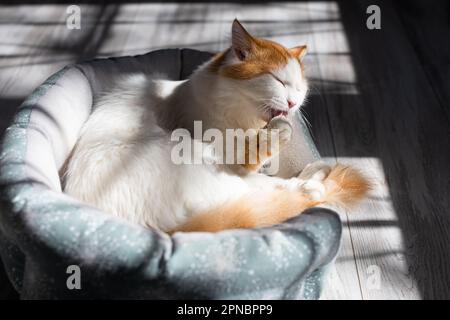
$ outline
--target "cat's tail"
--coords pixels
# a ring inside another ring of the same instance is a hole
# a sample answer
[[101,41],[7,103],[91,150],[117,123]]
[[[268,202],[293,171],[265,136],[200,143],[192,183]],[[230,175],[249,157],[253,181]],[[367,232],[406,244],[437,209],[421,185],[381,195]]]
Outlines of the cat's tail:
[[329,205],[335,207],[350,208],[364,198],[370,189],[370,183],[359,171],[348,166],[336,165],[322,183],[325,190],[320,199],[316,199],[306,192],[301,190],[291,190],[279,189],[271,191],[256,191],[236,200],[228,202],[217,208],[201,213],[196,214],[185,223],[171,232],[182,231],[203,231],[214,232],[229,229],[264,227],[280,223],[299,214],[309,208],[320,205]]
[[329,174],[323,182],[325,189],[325,196],[321,203],[346,209],[349,209],[354,206],[365,197],[372,187],[368,179],[358,170],[351,167],[338,164],[332,168]]

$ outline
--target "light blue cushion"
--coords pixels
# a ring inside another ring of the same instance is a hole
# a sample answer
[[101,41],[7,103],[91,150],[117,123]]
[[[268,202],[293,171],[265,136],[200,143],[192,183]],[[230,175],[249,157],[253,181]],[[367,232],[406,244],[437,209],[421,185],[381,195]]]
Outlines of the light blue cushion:
[[[171,49],[153,52],[140,56],[97,60],[67,67],[52,76],[23,103],[5,135],[0,151],[0,185],[1,189],[0,228],[0,253],[10,280],[23,298],[133,298],[148,299],[203,298],[226,299],[315,299],[319,297],[327,267],[334,259],[338,251],[341,237],[341,223],[337,214],[330,210],[319,208],[310,209],[297,217],[275,227],[249,230],[233,230],[216,233],[177,233],[172,236],[127,223],[80,202],[62,193],[58,173],[75,142],[80,128],[91,112],[92,102],[118,74],[142,71],[146,73],[165,72],[172,80],[187,77],[197,65],[208,58],[211,54],[188,50]],[[299,157],[303,162],[288,161],[291,165],[290,172],[299,171],[302,164],[317,158],[317,152],[303,123],[298,119],[296,147],[303,153]],[[78,265],[81,271],[81,290],[69,290],[65,281],[71,275],[65,272],[69,265]]]

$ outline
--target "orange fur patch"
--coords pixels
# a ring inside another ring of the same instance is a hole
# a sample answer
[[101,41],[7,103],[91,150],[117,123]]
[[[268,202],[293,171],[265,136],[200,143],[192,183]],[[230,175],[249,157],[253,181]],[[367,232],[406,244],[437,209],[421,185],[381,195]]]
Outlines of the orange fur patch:
[[279,44],[269,40],[256,38],[252,38],[251,42],[252,48],[249,55],[246,60],[236,64],[228,65],[224,64],[226,58],[231,49],[230,48],[216,55],[211,61],[209,65],[209,69],[210,71],[223,76],[235,79],[243,80],[252,78],[264,74],[270,73],[279,68],[285,66],[290,58],[294,58],[299,62],[302,69],[303,69],[302,63],[287,49]]
[[280,223],[292,217],[296,216],[306,209],[319,203],[310,200],[304,196],[299,192],[283,190],[276,190],[269,193],[264,193],[249,195],[235,201],[231,201],[217,208],[195,216],[189,220],[184,224],[171,232],[181,231],[185,232],[198,231],[217,232],[223,230],[230,229],[251,228],[268,226]]
[[263,227],[281,223],[288,219],[298,215],[308,208],[321,204],[327,204],[347,208],[352,206],[365,197],[367,193],[371,188],[369,181],[357,170],[346,166],[336,165],[324,181],[326,191],[325,198],[320,201],[314,201],[300,191],[287,190],[261,191],[257,193],[250,194],[237,200],[229,202],[217,208],[201,213],[195,215],[184,224],[170,232],[183,231],[187,232],[194,231],[200,231],[215,232],[228,229]]
[[350,208],[355,205],[366,196],[368,192],[372,189],[372,185],[369,180],[356,169],[346,166],[338,164],[339,165],[334,166],[332,170],[324,182],[327,193],[326,202],[330,204],[345,208]]
[[[262,149],[260,142],[260,137],[261,131],[259,131],[256,140],[257,138],[256,150],[251,150],[250,144],[248,140],[245,141],[245,162],[243,165],[243,167],[250,171],[257,171],[262,166],[263,162],[272,157],[273,154],[272,151],[278,152],[280,150],[273,150],[273,149],[270,137],[271,137],[269,131],[265,131],[261,134],[265,134],[267,137],[267,144],[266,148]],[[256,160],[256,163],[252,163],[251,159],[252,160]],[[256,152],[256,154],[251,154],[252,151]]]

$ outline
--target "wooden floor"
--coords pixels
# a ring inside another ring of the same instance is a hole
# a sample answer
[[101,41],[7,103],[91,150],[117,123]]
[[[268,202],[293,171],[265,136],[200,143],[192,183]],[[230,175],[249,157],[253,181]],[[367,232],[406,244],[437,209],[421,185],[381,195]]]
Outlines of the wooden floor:
[[[0,131],[4,129],[18,104],[45,78],[66,64],[92,57],[143,53],[157,48],[184,47],[215,51],[228,47],[230,23],[236,16],[256,35],[273,39],[289,46],[307,43],[311,51],[305,61],[313,89],[305,109],[312,124],[314,137],[322,155],[331,161],[347,162],[359,166],[371,176],[377,186],[369,199],[360,209],[342,216],[345,231],[342,248],[323,298],[334,299],[437,299],[450,298],[450,75],[450,5],[443,1],[404,1],[400,3],[377,1],[381,9],[381,30],[367,30],[366,25],[366,9],[373,1],[337,1],[284,2],[241,5],[237,3],[193,4],[119,3],[104,5],[99,1],[81,5],[82,15],[81,30],[67,30],[65,22],[67,5],[59,5],[52,1],[40,1],[47,4],[0,5]],[[0,270],[0,297],[14,297],[3,274]]]

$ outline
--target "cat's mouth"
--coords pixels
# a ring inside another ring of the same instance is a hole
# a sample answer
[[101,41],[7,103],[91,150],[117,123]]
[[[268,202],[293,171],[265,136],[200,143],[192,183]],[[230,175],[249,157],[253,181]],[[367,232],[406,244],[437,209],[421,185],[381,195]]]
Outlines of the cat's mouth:
[[270,108],[269,110],[265,112],[264,118],[265,118],[264,120],[268,122],[272,119],[278,116],[285,116],[285,118],[288,114],[288,111],[274,108]]

